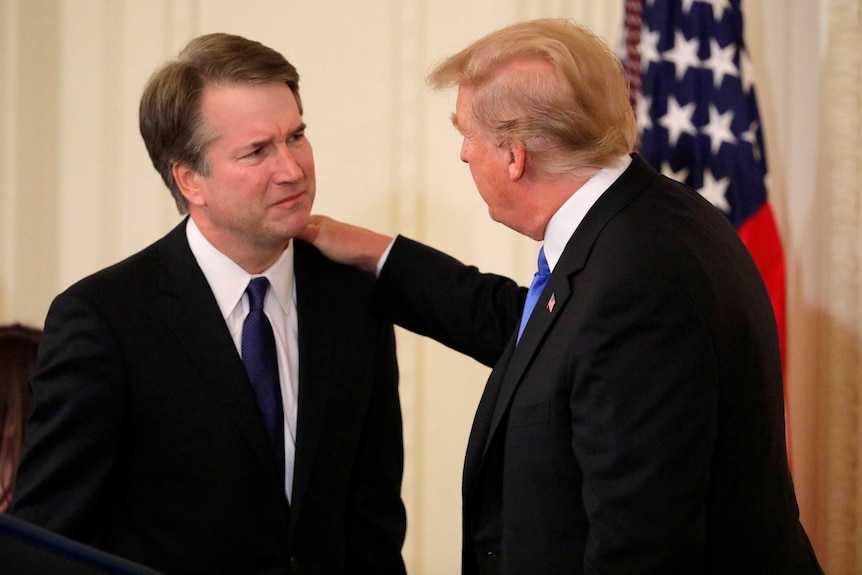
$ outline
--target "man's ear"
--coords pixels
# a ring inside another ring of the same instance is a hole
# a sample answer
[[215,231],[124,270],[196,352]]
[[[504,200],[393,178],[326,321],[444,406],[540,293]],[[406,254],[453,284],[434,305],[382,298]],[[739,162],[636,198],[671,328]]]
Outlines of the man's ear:
[[203,206],[205,202],[201,187],[201,175],[186,164],[180,163],[174,163],[172,167],[172,173],[175,181],[182,194],[191,205],[198,206]]
[[509,142],[508,146],[510,155],[509,159],[508,170],[510,179],[516,182],[523,177],[526,166],[526,159],[527,151],[523,142],[519,140]]

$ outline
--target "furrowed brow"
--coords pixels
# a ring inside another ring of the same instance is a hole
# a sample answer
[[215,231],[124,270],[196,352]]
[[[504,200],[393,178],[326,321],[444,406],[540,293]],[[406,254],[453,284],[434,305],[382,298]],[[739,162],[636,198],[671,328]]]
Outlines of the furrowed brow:
[[250,149],[254,149],[267,146],[273,142],[273,138],[263,138],[256,140],[252,141],[246,144],[245,148]]

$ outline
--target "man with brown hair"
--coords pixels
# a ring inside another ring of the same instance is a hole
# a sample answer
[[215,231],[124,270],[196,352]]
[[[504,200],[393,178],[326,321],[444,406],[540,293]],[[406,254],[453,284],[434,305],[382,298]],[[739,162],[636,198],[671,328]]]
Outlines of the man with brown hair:
[[403,453],[393,328],[368,314],[372,278],[325,259],[310,245],[292,240],[307,224],[315,193],[314,161],[303,118],[296,69],[274,50],[236,35],[212,34],[193,39],[178,57],[155,72],[146,87],[140,105],[140,130],[154,164],[186,217],[175,229],[143,251],[70,287],[55,299],[47,316],[38,370],[31,381],[34,402],[13,504],[15,516],[168,574],[305,573],[326,575],[356,573],[404,574],[401,550],[407,521],[400,495]]

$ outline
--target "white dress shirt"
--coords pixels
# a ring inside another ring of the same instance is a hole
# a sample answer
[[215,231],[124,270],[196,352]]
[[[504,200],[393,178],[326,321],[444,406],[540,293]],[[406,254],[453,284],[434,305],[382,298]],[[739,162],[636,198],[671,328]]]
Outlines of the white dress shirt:
[[276,342],[279,376],[285,419],[284,423],[285,481],[285,491],[289,501],[292,493],[297,414],[299,353],[298,346],[298,326],[296,308],[296,293],[293,260],[293,241],[274,264],[262,273],[253,276],[215,248],[202,234],[193,219],[189,218],[186,228],[187,238],[192,252],[206,278],[215,297],[240,357],[243,324],[249,310],[248,296],[244,293],[250,280],[255,277],[266,276],[270,284],[264,303],[264,311],[272,326]]
[[590,209],[607,189],[614,183],[631,163],[631,157],[627,155],[620,159],[618,166],[613,168],[603,168],[594,175],[565,202],[552,217],[546,227],[544,237],[544,252],[551,271],[553,271],[561,256],[568,242]]

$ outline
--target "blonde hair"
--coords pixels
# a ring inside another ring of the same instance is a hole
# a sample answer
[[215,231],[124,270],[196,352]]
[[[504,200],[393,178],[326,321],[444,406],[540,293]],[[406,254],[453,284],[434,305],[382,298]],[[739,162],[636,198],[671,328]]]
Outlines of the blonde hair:
[[[476,125],[495,142],[522,141],[538,167],[548,174],[562,174],[590,167],[607,167],[632,150],[638,132],[623,70],[615,55],[600,38],[585,28],[569,20],[559,19],[539,19],[514,24],[489,34],[438,64],[428,76],[427,82],[434,90],[464,85],[473,89],[472,112]],[[540,65],[514,66],[519,63],[535,63]]]

